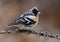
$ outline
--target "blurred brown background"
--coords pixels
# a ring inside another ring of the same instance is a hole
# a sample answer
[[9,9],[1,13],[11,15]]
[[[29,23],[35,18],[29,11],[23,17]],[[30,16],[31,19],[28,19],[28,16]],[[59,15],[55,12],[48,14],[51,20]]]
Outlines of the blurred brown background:
[[[29,28],[37,31],[45,31],[49,32],[60,35],[59,31],[60,33],[60,0],[0,0],[0,30],[2,30],[6,29],[5,26],[7,24],[12,22],[20,15],[29,9],[35,6],[39,8],[38,9],[41,11],[40,20],[39,18],[39,23],[36,27],[32,28]],[[45,37],[41,38],[35,35],[30,34],[32,35],[20,34],[1,34],[0,37],[0,42],[59,42],[59,40],[54,39]]]

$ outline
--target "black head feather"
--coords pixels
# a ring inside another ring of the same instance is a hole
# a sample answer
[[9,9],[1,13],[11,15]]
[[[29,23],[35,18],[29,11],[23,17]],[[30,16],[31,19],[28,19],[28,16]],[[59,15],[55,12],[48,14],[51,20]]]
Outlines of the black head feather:
[[33,9],[32,11],[35,15],[36,16],[38,12],[38,10],[37,9]]

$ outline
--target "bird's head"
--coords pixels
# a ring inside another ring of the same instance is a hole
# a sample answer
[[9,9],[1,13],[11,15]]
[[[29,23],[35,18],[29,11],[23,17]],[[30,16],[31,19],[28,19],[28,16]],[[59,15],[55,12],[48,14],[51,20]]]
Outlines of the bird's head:
[[34,7],[32,8],[27,12],[32,13],[33,13],[33,15],[37,16],[39,13],[40,15],[40,13],[37,7]]
[[35,16],[39,14],[40,14],[40,13],[37,7],[33,7],[32,9],[32,13],[33,12]]

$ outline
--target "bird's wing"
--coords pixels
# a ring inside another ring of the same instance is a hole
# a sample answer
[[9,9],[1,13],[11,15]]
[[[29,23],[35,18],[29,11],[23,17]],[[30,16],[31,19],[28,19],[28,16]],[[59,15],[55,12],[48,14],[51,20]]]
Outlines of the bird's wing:
[[15,25],[24,24],[22,23],[26,21],[21,17],[18,18],[13,22],[7,25],[10,26]]
[[26,12],[24,13],[19,17],[31,16],[34,16],[34,14],[30,12]]
[[35,16],[25,16],[35,21],[37,20],[37,17]]

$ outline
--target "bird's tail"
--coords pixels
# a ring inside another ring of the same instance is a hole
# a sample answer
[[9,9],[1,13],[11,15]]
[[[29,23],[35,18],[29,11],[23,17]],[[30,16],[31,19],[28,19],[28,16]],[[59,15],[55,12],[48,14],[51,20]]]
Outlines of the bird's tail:
[[24,23],[24,19],[20,18],[21,19],[15,19],[17,20],[7,25],[8,28],[13,27],[17,27]]

